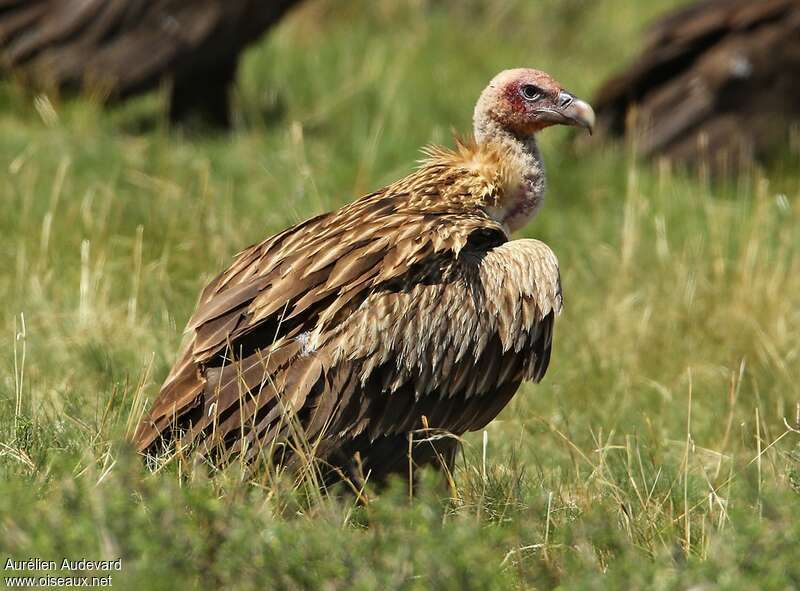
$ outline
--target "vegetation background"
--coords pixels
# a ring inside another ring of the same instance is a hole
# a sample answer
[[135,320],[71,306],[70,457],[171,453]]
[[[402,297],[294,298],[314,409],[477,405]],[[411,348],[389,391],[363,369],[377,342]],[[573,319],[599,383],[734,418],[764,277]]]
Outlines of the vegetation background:
[[424,477],[413,501],[400,485],[360,508],[348,496],[314,495],[285,481],[245,482],[235,470],[210,480],[198,472],[183,480],[173,468],[151,475],[124,441],[144,403],[154,396],[174,357],[199,290],[240,249],[302,219],[332,208],[411,171],[424,143],[451,143],[451,130],[469,131],[475,97],[495,72],[524,64],[547,70],[583,99],[637,50],[644,22],[677,3],[672,0],[500,0],[313,0],[247,54],[236,91],[236,131],[230,135],[168,130],[157,93],[107,113],[88,100],[31,97],[11,82],[0,87],[0,298],[0,558],[123,558],[123,572],[113,574],[113,589],[699,589],[791,589],[800,583],[800,139],[772,167],[721,180],[672,170],[664,163],[636,164],[635,145],[576,147],[568,130],[550,130],[541,139],[550,177],[548,204],[524,234],[545,240],[561,258],[566,309],[557,328],[553,362],[543,385],[525,387],[486,432],[468,436],[452,495]]

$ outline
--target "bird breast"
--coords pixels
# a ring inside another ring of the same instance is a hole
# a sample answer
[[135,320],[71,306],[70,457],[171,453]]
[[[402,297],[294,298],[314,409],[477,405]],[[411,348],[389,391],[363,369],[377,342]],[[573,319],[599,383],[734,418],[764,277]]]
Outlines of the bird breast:
[[540,208],[544,199],[545,185],[543,173],[531,178],[525,178],[522,183],[512,195],[503,213],[503,217],[502,222],[507,225],[512,232],[522,228],[534,217]]
[[527,142],[514,142],[509,148],[505,160],[506,165],[511,172],[506,175],[509,182],[505,183],[502,194],[498,200],[496,206],[489,208],[490,215],[499,222],[505,225],[511,233],[525,226],[537,213],[543,202],[546,189],[546,177],[542,158],[534,139],[530,138]]

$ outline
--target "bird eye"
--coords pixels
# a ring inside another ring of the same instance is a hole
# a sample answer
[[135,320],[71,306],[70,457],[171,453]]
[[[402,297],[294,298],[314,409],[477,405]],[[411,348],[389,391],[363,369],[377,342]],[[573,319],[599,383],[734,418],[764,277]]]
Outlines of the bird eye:
[[535,86],[530,84],[526,84],[521,87],[521,93],[523,97],[527,100],[532,101],[538,99],[541,95],[540,90]]

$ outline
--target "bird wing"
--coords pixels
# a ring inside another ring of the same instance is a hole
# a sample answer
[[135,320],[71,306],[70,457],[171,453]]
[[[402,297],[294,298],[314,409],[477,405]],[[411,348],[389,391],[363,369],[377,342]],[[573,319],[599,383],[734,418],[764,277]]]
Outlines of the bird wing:
[[356,201],[338,211],[308,220],[240,253],[231,266],[206,287],[189,325],[190,339],[168,377],[147,418],[141,424],[135,439],[141,450],[168,434],[171,424],[191,424],[196,432],[207,428],[210,422],[241,415],[240,405],[246,393],[258,389],[265,401],[252,403],[259,408],[280,396],[290,386],[264,388],[264,384],[279,374],[291,384],[305,387],[322,366],[321,354],[298,360],[303,351],[298,337],[306,333],[323,334],[347,318],[377,286],[390,284],[429,258],[445,252],[457,255],[470,239],[491,236],[496,241],[506,240],[504,229],[481,212],[461,211],[445,205],[453,200],[440,199],[442,192],[469,193],[461,175],[454,174],[445,166],[428,166],[395,185]]
[[[370,442],[427,426],[456,434],[482,428],[502,410],[524,380],[540,381],[549,363],[555,317],[561,310],[562,300],[557,260],[549,248],[537,240],[520,240],[493,245],[489,250],[469,244],[456,256],[446,252],[426,260],[399,279],[377,287],[345,319],[327,332],[306,334],[295,340],[291,368],[263,370],[264,365],[258,360],[258,380],[268,373],[273,376],[276,393],[254,398],[239,406],[239,411],[217,423],[217,446],[233,428],[238,439],[230,445],[230,453],[244,451],[249,461],[292,428],[286,421],[286,413],[299,417],[305,440],[334,448],[365,434]],[[249,368],[229,367],[212,376],[225,390],[246,375]],[[391,462],[391,458],[370,458],[370,448],[362,450],[362,459],[371,465]],[[264,386],[246,383],[251,392]],[[398,452],[380,447],[382,454]]]
[[[431,426],[458,434],[483,427],[500,411],[523,380],[539,381],[544,375],[549,362],[555,316],[561,311],[562,299],[557,258],[547,246],[536,240],[516,240],[492,246],[489,250],[467,248],[457,257],[446,256],[429,262],[404,279],[403,283],[374,292],[346,321],[335,328],[320,344],[336,371],[346,373],[359,390],[358,417],[353,417],[343,400],[337,400],[339,407],[328,420],[335,430],[357,436],[366,428],[372,439],[418,428],[423,414]],[[495,396],[508,388],[505,396]]]

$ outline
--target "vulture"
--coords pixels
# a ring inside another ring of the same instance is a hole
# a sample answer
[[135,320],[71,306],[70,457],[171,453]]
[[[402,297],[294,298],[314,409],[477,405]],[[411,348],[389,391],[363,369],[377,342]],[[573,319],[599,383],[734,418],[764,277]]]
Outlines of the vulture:
[[383,482],[392,474],[408,474],[410,464],[451,470],[461,434],[482,428],[506,406],[524,380],[541,381],[549,364],[555,319],[563,306],[557,258],[546,244],[533,239],[511,239],[542,207],[546,175],[535,137],[543,129],[556,123],[592,129],[594,111],[544,72],[520,68],[499,73],[479,97],[474,113],[474,140],[457,140],[455,149],[429,147],[416,172],[331,212],[313,217],[244,250],[204,290],[187,327],[189,340],[134,435],[137,450],[152,459],[177,451],[196,455],[214,467],[237,460],[252,470],[255,460],[288,469],[312,458],[326,479]]
[[597,110],[598,131],[613,135],[633,132],[638,153],[646,157],[661,155],[683,165],[709,164],[713,170],[735,169],[752,161],[764,161],[789,143],[788,128],[800,119],[800,0],[701,0],[664,16],[651,27],[644,49],[628,68],[606,82],[597,93],[593,102]]
[[102,99],[119,100],[150,90],[168,79],[172,81],[169,114],[172,122],[179,122],[196,113],[213,125],[228,126],[230,118],[228,89],[234,79],[240,52],[280,19],[298,0],[0,0],[0,64],[6,72],[15,74],[33,86],[45,90],[84,90]]

